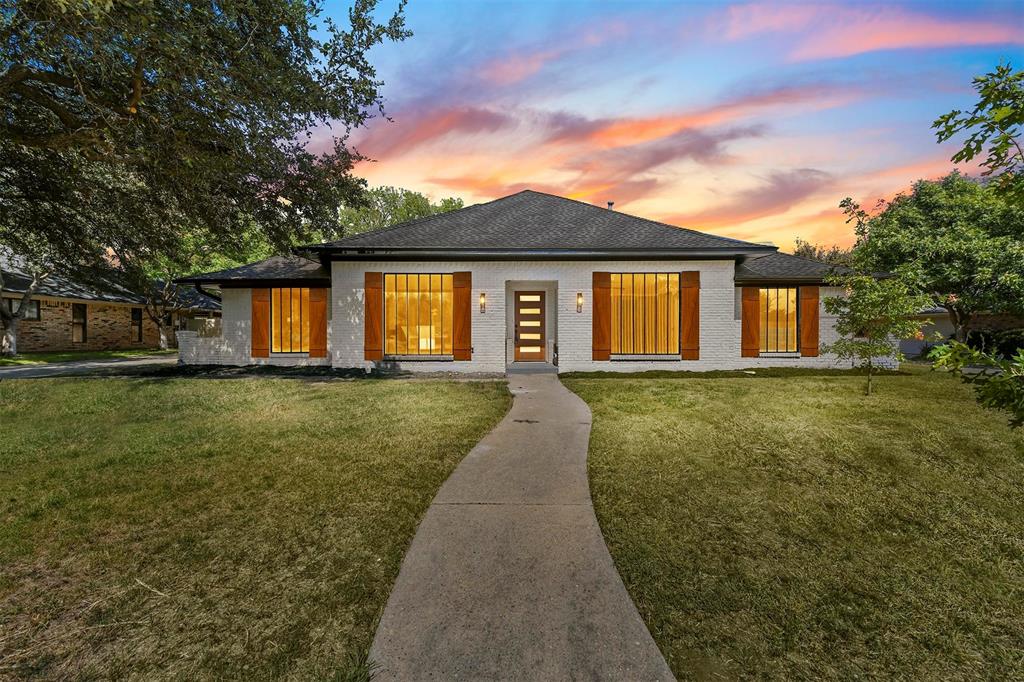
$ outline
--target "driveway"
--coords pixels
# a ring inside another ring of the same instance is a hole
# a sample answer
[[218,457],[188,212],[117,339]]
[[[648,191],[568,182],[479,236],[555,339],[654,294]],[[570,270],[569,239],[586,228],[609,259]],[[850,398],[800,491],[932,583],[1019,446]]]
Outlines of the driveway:
[[590,497],[586,465],[591,416],[588,406],[549,373],[509,376],[515,403],[506,418],[472,450],[442,487],[424,517],[407,554],[373,641],[370,657],[380,667],[375,680],[521,679],[672,680],[672,675],[619,578],[601,534]]
[[177,355],[163,355],[159,356],[144,356],[96,360],[80,360],[56,363],[32,365],[0,367],[0,379],[45,378],[59,376],[105,374],[113,370],[143,368],[154,368],[162,366],[172,366],[177,363]]

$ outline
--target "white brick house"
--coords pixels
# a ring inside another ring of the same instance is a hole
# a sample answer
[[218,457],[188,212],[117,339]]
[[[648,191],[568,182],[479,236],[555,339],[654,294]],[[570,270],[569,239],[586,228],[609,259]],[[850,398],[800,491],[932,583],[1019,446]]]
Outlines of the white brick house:
[[558,371],[708,370],[774,366],[833,367],[835,358],[819,353],[819,345],[835,339],[834,322],[824,311],[822,300],[840,292],[823,285],[829,266],[777,252],[776,248],[679,228],[547,194],[525,191],[502,199],[301,250],[304,256],[277,257],[242,267],[180,280],[222,290],[222,337],[204,339],[188,332],[178,333],[182,362],[193,364],[330,365],[337,368],[393,367],[413,371],[500,372],[517,363],[538,362],[557,365]]

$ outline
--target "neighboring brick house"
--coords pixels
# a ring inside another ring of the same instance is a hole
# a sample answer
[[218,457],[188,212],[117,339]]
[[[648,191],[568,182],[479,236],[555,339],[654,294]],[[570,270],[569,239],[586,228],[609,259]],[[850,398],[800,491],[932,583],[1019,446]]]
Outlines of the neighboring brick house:
[[[159,348],[159,329],[144,311],[144,297],[114,284],[99,287],[82,283],[60,275],[53,275],[45,280],[31,300],[29,313],[18,324],[18,352],[121,350]],[[187,306],[186,310],[173,314],[168,331],[168,341],[174,344],[174,329],[197,329],[208,319],[220,318],[220,302],[187,286],[180,294]],[[3,259],[0,265],[3,269],[4,283],[3,296],[18,305],[29,279],[15,259]],[[0,320],[0,333],[4,326]]]
[[755,367],[832,367],[839,359],[820,352],[820,345],[836,340],[835,320],[821,304],[826,297],[842,295],[842,289],[826,285],[831,266],[778,252],[775,247],[706,234],[543,193],[526,191],[497,200],[300,250],[314,257],[277,257],[236,268],[184,278],[178,282],[220,287],[223,303],[222,334],[214,338],[179,331],[180,359],[185,364],[329,365],[340,368],[386,367],[412,371],[498,372],[528,362],[557,365],[558,371],[716,370]]

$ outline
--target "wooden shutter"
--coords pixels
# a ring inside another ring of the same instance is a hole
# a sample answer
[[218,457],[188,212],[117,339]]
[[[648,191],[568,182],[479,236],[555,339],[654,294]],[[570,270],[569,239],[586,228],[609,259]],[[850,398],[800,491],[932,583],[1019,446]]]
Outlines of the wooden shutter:
[[800,354],[805,357],[817,357],[819,353],[819,287],[815,286],[799,287],[798,291],[800,315]]
[[760,300],[759,287],[742,287],[741,357],[759,357],[760,349]]
[[699,310],[700,276],[700,271],[681,272],[680,283],[681,325],[680,329],[681,341],[681,360],[699,360],[699,326],[700,314]]
[[364,360],[379,361],[383,359],[383,272],[365,272],[364,277]]
[[270,353],[270,289],[266,288],[251,289],[251,357],[268,358]]
[[327,303],[329,296],[329,288],[311,288],[309,292],[309,357],[315,357],[320,358],[327,357]]
[[610,359],[611,351],[611,297],[610,272],[593,272],[593,278],[592,295],[593,299],[592,322],[592,359],[596,361],[606,361]]
[[453,360],[472,360],[472,277],[471,272],[453,272]]

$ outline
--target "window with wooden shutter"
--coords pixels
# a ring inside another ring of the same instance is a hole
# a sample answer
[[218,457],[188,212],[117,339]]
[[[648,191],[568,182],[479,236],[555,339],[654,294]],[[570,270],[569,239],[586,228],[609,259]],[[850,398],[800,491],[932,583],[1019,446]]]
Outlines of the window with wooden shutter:
[[805,357],[817,357],[819,353],[819,286],[806,286],[799,289],[800,324],[800,354]]
[[592,321],[592,359],[596,361],[604,361],[610,359],[612,343],[612,325],[611,274],[607,272],[593,272],[592,296],[593,300]]
[[365,272],[364,277],[364,360],[377,361],[383,360],[383,274],[379,272]]
[[699,360],[699,332],[700,310],[699,304],[700,290],[700,271],[681,272],[680,285],[681,315],[681,359],[686,360]]
[[309,320],[308,347],[309,357],[327,357],[327,309],[330,289],[325,288],[310,288],[309,293]]
[[453,277],[453,360],[472,360],[472,277],[471,272],[454,272]]
[[251,289],[251,316],[250,320],[251,352],[251,357],[269,357],[270,351],[270,289],[266,288]]
[[742,287],[741,357],[760,357],[760,295],[758,287]]

